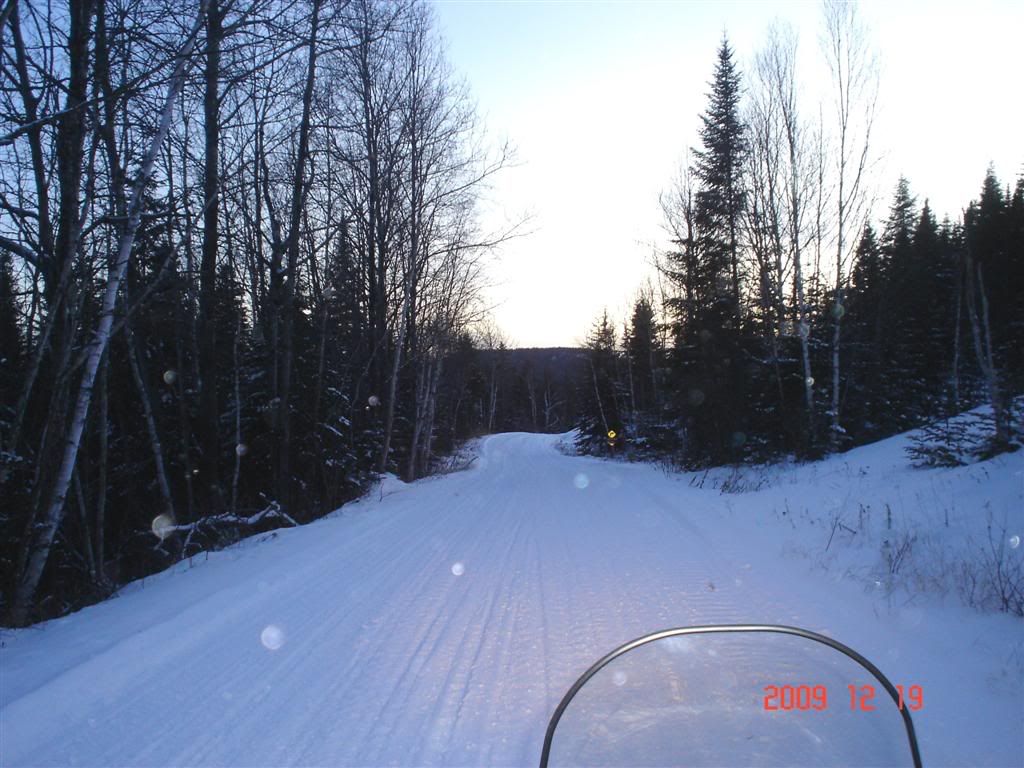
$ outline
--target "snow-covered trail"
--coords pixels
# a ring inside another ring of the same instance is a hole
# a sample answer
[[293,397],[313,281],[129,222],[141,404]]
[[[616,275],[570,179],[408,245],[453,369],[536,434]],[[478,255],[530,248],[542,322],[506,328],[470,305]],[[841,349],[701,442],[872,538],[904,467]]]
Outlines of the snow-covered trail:
[[[638,635],[673,626],[721,622],[778,622],[829,632],[839,612],[834,589],[806,583],[806,565],[756,557],[756,543],[745,541],[721,511],[720,497],[665,477],[655,468],[561,455],[554,436],[510,434],[485,439],[477,465],[467,471],[406,486],[391,480],[382,491],[322,521],[202,558],[131,586],[116,599],[32,630],[8,634],[0,658],[0,765],[275,765],[535,765],[548,718],[563,693],[590,663],[615,646]],[[878,636],[877,625],[870,630],[879,648],[899,640]]]

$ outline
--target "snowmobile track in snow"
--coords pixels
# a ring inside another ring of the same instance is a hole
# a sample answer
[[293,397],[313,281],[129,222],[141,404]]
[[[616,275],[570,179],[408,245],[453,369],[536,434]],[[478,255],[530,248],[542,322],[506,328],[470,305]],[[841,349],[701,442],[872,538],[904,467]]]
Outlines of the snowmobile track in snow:
[[126,588],[118,598],[48,624],[7,636],[0,693],[1,765],[208,766],[363,765],[536,765],[548,719],[563,693],[594,660],[623,642],[655,630],[694,624],[753,622],[794,624],[827,631],[838,610],[821,587],[815,600],[789,586],[806,579],[807,564],[749,558],[753,543],[740,540],[735,523],[723,522],[721,496],[689,487],[651,467],[561,455],[555,448],[560,436],[507,434],[484,439],[479,460],[469,470],[404,486],[391,479],[382,498],[375,493],[321,521],[198,559]]

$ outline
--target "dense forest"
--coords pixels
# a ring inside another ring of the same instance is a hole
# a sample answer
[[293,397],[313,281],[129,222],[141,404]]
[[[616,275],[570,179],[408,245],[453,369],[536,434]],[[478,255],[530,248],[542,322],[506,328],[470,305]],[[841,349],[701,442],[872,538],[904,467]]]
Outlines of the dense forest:
[[870,221],[871,131],[876,100],[870,54],[850,4],[826,5],[827,55],[837,94],[827,108],[800,102],[793,34],[775,28],[750,73],[742,74],[723,40],[693,161],[661,204],[673,239],[621,330],[605,316],[595,324],[585,349],[514,349],[490,320],[483,296],[488,255],[518,230],[485,231],[477,215],[488,184],[513,158],[485,135],[466,87],[446,61],[429,5],[409,0],[69,0],[52,4],[6,0],[0,4],[0,607],[5,624],[24,625],[105,598],[130,581],[254,532],[311,521],[358,497],[381,472],[411,480],[432,473],[466,438],[506,430],[562,432],[578,426],[581,450],[663,458],[688,467],[790,455],[813,458],[988,401],[993,407],[991,451],[1013,447],[1012,397],[1024,379],[1024,177],[1007,190],[991,171],[960,219],[940,221],[902,180],[884,222]]
[[[64,612],[188,555],[270,526],[306,522],[361,494],[374,474],[387,470],[408,479],[424,475],[457,440],[496,427],[498,376],[505,361],[477,359],[484,259],[510,232],[482,232],[476,217],[478,196],[511,155],[485,138],[465,87],[446,64],[429,7],[422,3],[339,0],[205,0],[191,5],[165,0],[77,0],[51,4],[10,1],[2,3],[0,73],[0,464],[0,548],[4,612],[15,625]],[[570,421],[539,366],[521,386],[540,414],[528,427],[566,428]]]
[[[663,254],[657,281],[639,297],[620,332],[605,315],[595,322],[587,341],[591,366],[578,385],[581,398],[578,444],[582,451],[666,458],[686,468],[784,457],[811,458],[874,440],[987,403],[992,407],[974,451],[985,456],[1019,447],[1020,429],[1013,396],[1024,390],[1024,175],[1006,189],[989,168],[978,195],[955,220],[938,221],[927,200],[919,202],[907,179],[900,178],[883,222],[871,221],[872,132],[878,85],[870,50],[852,4],[825,4],[825,59],[833,78],[834,98],[824,106],[800,101],[795,34],[783,27],[774,28],[745,76],[727,40],[722,40],[701,124],[700,143],[671,194],[661,201],[673,243]],[[933,429],[916,453],[922,463],[955,463],[967,431],[962,425]]]

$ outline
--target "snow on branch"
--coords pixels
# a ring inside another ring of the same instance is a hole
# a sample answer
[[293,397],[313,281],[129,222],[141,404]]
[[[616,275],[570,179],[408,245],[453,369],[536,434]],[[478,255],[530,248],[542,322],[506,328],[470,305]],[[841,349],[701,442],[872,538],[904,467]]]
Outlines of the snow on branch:
[[173,533],[186,533],[181,552],[186,552],[194,535],[204,530],[214,532],[219,528],[226,526],[253,526],[262,521],[269,519],[283,519],[292,526],[299,526],[296,521],[281,509],[278,501],[270,501],[264,509],[252,515],[246,516],[233,513],[226,513],[205,517],[188,524],[174,524],[161,526],[156,533],[160,536],[161,542]]

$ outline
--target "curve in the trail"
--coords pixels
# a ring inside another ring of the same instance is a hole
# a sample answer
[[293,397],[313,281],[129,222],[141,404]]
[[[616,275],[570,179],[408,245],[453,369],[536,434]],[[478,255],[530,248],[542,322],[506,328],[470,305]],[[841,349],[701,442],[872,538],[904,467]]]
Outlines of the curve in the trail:
[[506,434],[485,439],[471,470],[404,486],[392,480],[382,490],[320,522],[250,542],[130,586],[117,599],[5,639],[1,693],[2,765],[535,765],[548,718],[565,690],[598,656],[634,637],[666,627],[723,622],[780,622],[821,628],[821,621],[744,558],[744,545],[721,520],[718,497],[689,488],[654,468],[562,455],[556,435]]

